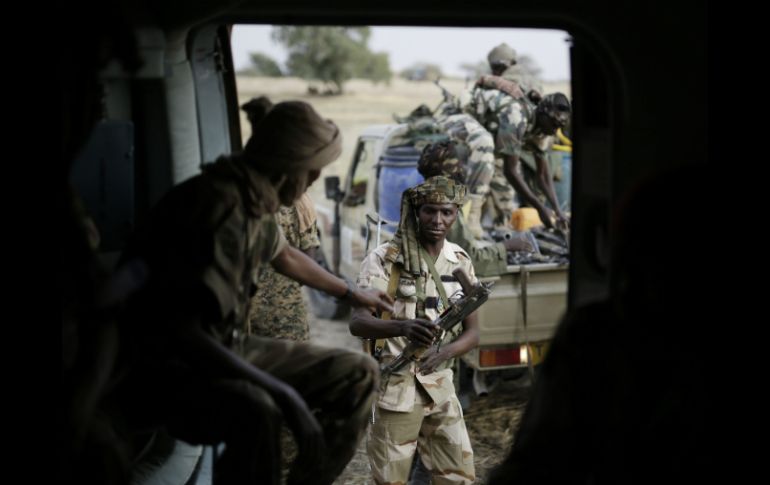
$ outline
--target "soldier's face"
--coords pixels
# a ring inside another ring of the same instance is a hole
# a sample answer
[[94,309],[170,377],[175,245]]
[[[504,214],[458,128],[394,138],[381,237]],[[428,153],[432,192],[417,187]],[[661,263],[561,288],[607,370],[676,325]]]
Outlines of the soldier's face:
[[454,204],[449,203],[445,204],[423,204],[418,210],[419,229],[421,238],[427,242],[436,242],[443,241],[446,237],[447,233],[457,218],[457,213],[458,207]]

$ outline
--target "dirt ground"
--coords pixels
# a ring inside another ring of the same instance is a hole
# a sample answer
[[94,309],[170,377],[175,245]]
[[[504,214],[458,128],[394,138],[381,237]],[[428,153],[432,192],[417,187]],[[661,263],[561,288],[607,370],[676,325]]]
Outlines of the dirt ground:
[[[500,383],[489,395],[475,398],[465,414],[465,418],[472,444],[477,478],[475,483],[483,483],[490,470],[504,459],[512,443],[514,434],[529,396],[530,384],[529,377],[526,375],[520,379]],[[346,321],[323,320],[311,317],[311,341],[319,344],[358,350],[360,346],[359,340],[349,334]],[[368,460],[365,449],[365,442],[363,439],[354,457],[334,484],[359,485],[372,483]]]

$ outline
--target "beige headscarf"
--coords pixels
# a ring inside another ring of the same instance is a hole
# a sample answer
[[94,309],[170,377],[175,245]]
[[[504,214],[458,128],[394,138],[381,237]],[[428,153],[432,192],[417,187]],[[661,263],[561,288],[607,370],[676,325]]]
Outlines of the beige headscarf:
[[341,133],[336,125],[330,120],[323,119],[309,104],[301,101],[287,101],[276,104],[254,128],[254,132],[244,148],[244,159],[258,171],[265,174],[286,173],[320,169],[338,158],[342,149]]

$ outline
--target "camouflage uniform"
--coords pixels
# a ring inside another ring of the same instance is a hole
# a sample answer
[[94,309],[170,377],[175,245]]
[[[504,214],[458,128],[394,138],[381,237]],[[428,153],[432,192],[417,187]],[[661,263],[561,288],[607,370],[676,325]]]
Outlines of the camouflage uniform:
[[501,75],[504,79],[516,82],[522,89],[526,93],[532,90],[534,90],[541,94],[543,93],[543,87],[541,82],[536,78],[524,70],[519,64],[513,65],[506,69]]
[[[504,175],[502,155],[518,156],[523,162],[520,166],[525,177],[531,178],[536,168],[532,153],[537,153],[548,159],[546,153],[553,141],[553,137],[533,131],[535,106],[525,98],[515,99],[502,91],[478,87],[473,90],[470,102],[465,109],[479,120],[495,137],[495,173],[490,184],[492,191],[494,204],[500,217],[510,219],[510,214],[515,207],[513,198],[514,190]],[[537,185],[527,184],[544,200]],[[497,222],[504,222],[500,218]]]
[[[251,301],[249,320],[252,334],[258,336],[301,341],[307,341],[309,337],[309,329],[307,311],[302,293],[302,284],[278,273],[269,265],[264,265],[259,268],[256,286],[257,292]],[[320,246],[315,211],[306,193],[298,203],[290,207],[282,206],[275,216],[289,244],[303,251]],[[306,217],[300,217],[298,210],[311,211]]]
[[501,124],[510,125],[521,116],[513,106],[517,104],[513,98],[497,90],[476,88],[472,91],[470,102],[464,110],[476,118],[495,138],[495,150],[494,173],[490,182],[491,203],[495,210],[495,225],[507,225],[511,215],[516,206],[514,199],[514,191],[504,174],[501,153],[499,130]]
[[[236,158],[222,159],[201,174],[172,189],[153,211],[145,229],[129,248],[128,255],[144,258],[150,269],[150,281],[131,303],[125,327],[134,355],[130,374],[125,380],[118,400],[137,426],[165,426],[172,435],[192,443],[227,443],[216,472],[221,475],[232,469],[224,465],[240,463],[229,483],[278,483],[280,471],[278,440],[281,418],[273,398],[262,388],[245,379],[232,377],[215,368],[205,374],[190,361],[190,355],[177,353],[171,325],[189,321],[178,316],[192,314],[208,334],[251,363],[294,387],[317,413],[327,447],[325,456],[311,468],[292,471],[307,475],[320,483],[331,483],[349,461],[364,430],[378,376],[376,361],[360,353],[302,343],[244,336],[245,315],[254,288],[256,269],[275,258],[288,245],[272,213],[278,208],[277,198],[270,182]],[[295,475],[294,482],[305,481]]]
[[460,113],[439,119],[439,128],[448,135],[450,140],[456,142],[459,152],[461,147],[467,147],[463,151],[467,158],[459,160],[466,163],[466,171],[465,184],[470,194],[485,196],[490,192],[490,182],[494,173],[494,141],[491,134],[475,119],[468,114]]
[[[427,375],[418,374],[416,364],[412,363],[391,376],[385,391],[379,397],[374,424],[368,434],[367,450],[376,483],[406,483],[415,452],[418,447],[426,468],[431,471],[434,483],[472,483],[475,478],[473,455],[461,408],[454,389],[451,362],[446,361],[434,372]],[[420,269],[421,277],[416,280],[403,270],[395,297],[393,319],[414,319],[423,303],[426,318],[435,319],[442,310],[438,291],[425,262],[421,260]],[[388,252],[397,248],[392,241],[377,248],[363,261],[357,283],[359,287],[387,290],[392,264],[388,259]],[[472,281],[477,281],[469,256],[462,248],[446,240],[435,266],[441,276],[447,295],[451,295],[461,287],[451,274],[458,267],[464,269]],[[388,338],[382,353],[382,362],[388,362],[401,352],[408,342],[405,337]],[[418,302],[416,286],[421,281],[424,285],[425,302]]]

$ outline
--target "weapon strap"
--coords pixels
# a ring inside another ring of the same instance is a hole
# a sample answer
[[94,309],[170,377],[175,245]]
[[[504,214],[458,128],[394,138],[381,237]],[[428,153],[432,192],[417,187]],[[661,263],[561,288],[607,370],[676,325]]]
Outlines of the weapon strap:
[[[392,263],[390,277],[388,283],[387,293],[391,298],[395,300],[395,296],[400,278],[401,267],[397,263]],[[374,345],[374,356],[378,357],[385,345],[386,339],[376,339]],[[390,320],[392,316],[391,312],[385,311],[381,314],[381,319],[386,320]]]
[[449,303],[445,288],[441,280],[441,278],[436,269],[432,257],[426,252],[421,245],[419,249],[422,257],[426,262],[428,267],[432,278],[434,282],[443,304],[443,309],[449,308]]

